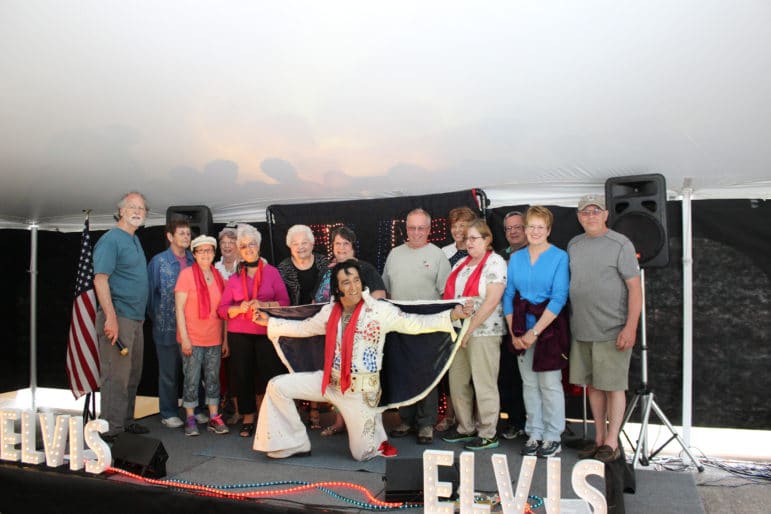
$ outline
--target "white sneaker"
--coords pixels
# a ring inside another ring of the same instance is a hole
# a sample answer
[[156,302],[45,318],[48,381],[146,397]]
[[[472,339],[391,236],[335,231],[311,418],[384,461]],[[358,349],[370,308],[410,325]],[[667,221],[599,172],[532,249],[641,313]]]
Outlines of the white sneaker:
[[178,416],[174,416],[169,418],[164,418],[160,421],[163,425],[169,428],[178,428],[184,425],[184,423]]
[[210,419],[208,415],[202,412],[200,412],[194,415],[197,423],[199,424],[203,424],[208,423]]

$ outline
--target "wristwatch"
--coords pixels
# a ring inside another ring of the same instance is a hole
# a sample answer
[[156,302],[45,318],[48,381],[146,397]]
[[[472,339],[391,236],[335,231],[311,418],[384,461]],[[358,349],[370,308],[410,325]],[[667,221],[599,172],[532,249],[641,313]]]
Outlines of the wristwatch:
[[537,337],[541,334],[534,328],[531,329],[531,330],[536,337]]

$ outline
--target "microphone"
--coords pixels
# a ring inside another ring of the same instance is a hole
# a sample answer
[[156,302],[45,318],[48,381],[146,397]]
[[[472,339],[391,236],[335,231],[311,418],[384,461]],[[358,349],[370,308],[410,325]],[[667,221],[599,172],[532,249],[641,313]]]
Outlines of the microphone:
[[127,347],[123,344],[119,338],[116,341],[115,345],[118,349],[120,353],[121,356],[125,356],[128,355],[129,351]]

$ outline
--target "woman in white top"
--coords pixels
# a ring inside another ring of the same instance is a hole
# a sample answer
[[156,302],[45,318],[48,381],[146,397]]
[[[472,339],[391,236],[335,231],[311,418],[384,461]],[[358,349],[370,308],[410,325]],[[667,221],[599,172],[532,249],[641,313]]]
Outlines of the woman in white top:
[[[501,337],[507,333],[501,302],[506,283],[507,264],[492,248],[492,233],[485,221],[479,218],[469,225],[465,239],[468,256],[456,264],[447,281],[443,298],[448,299],[467,297],[473,299],[475,313],[472,317],[467,333],[462,341],[448,374],[451,396],[458,425],[442,437],[445,442],[456,443],[466,443],[465,448],[471,450],[479,450],[499,447],[496,433],[499,414],[499,396],[497,380],[499,368]],[[473,418],[476,409],[478,419]]]

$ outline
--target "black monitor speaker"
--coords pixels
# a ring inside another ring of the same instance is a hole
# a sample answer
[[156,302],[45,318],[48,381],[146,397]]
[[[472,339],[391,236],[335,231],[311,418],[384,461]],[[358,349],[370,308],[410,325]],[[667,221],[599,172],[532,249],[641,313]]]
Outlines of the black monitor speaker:
[[[389,502],[423,502],[423,463],[421,457],[393,457],[386,460],[386,473],[383,479],[385,483],[385,500]],[[438,466],[438,473],[439,481],[451,483],[453,492],[457,490],[459,482],[458,464],[456,460],[452,466]]]
[[112,448],[112,454],[114,466],[144,477],[159,479],[166,475],[166,463],[168,459],[168,455],[161,441],[154,438],[124,432],[118,435]]
[[609,178],[605,184],[606,203],[609,212],[608,227],[628,237],[632,242],[638,255],[640,266],[644,268],[667,266],[669,261],[669,245],[667,231],[666,206],[667,194],[665,178],[661,173]]
[[201,205],[193,205],[189,206],[172,206],[167,208],[166,215],[166,221],[167,223],[173,219],[180,218],[187,220],[190,225],[192,238],[194,238],[200,235],[215,235],[210,232],[213,230],[213,220],[211,211],[207,206]]

